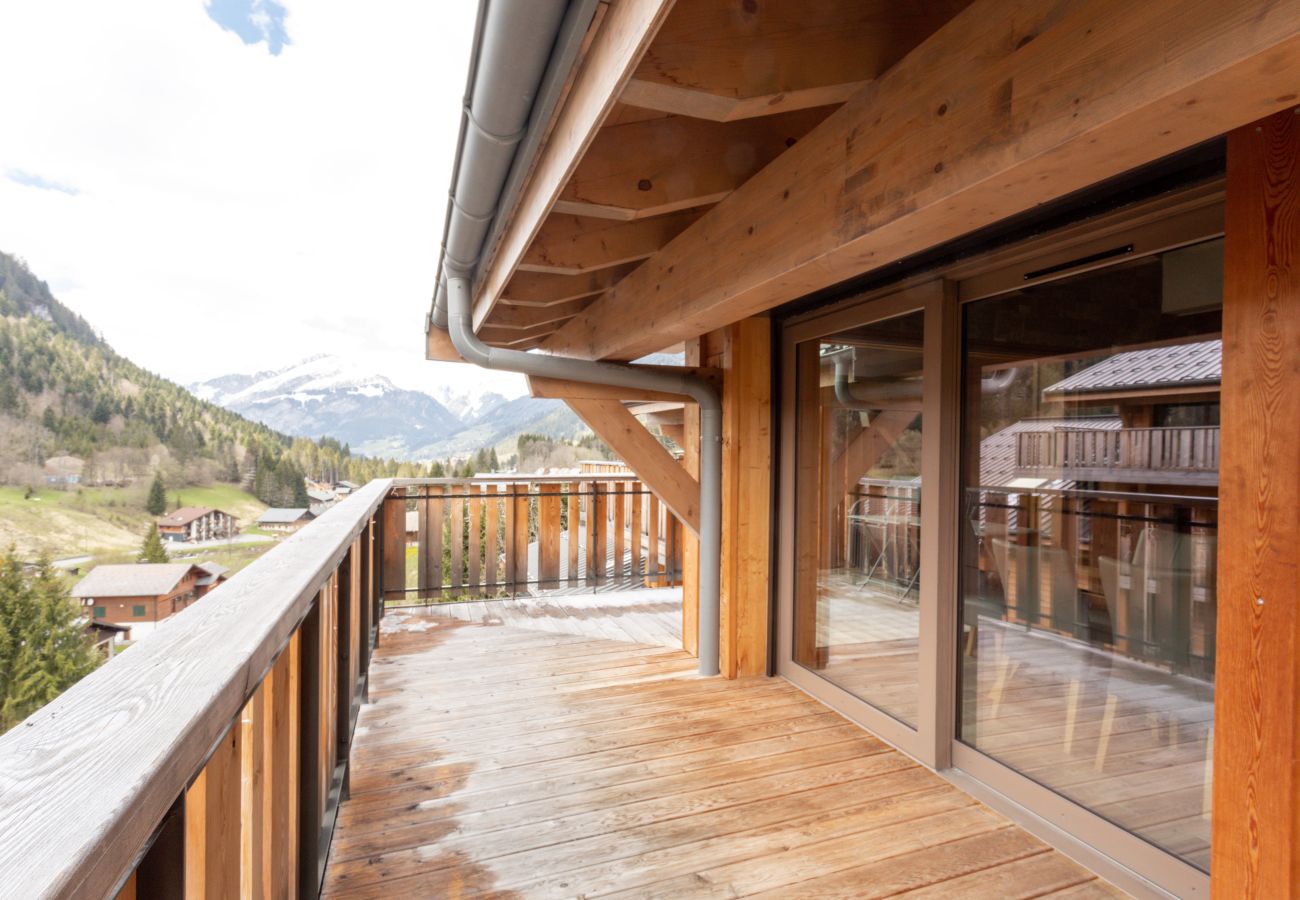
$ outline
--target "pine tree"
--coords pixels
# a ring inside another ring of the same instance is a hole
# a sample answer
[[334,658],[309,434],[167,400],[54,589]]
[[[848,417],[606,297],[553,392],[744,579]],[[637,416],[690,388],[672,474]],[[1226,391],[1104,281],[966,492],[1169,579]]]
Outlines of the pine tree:
[[156,523],[152,523],[137,558],[138,563],[167,563],[169,559]]
[[29,578],[23,574],[23,565],[11,548],[0,560],[0,731],[7,730],[52,700],[99,665],[100,658],[86,637],[76,607],[52,567],[43,558],[37,565],[35,574]]
[[160,516],[166,511],[166,500],[165,487],[160,474],[156,473],[146,501],[146,509],[151,515]]

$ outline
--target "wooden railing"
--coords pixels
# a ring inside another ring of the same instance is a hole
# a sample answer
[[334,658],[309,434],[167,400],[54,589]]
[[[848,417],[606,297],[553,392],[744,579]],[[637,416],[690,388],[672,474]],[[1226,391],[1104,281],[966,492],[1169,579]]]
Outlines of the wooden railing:
[[161,623],[152,634],[102,666],[0,739],[0,892],[10,897],[316,897],[319,891],[338,803],[346,795],[349,748],[382,609],[378,584],[383,525],[378,514],[392,483],[378,480],[358,491],[198,602]]
[[1215,426],[1188,427],[1058,430],[1017,434],[1016,467],[1025,474],[1056,473],[1079,480],[1106,481],[1141,481],[1178,484],[1217,483],[1219,448],[1219,428]]
[[536,592],[593,590],[681,584],[682,524],[660,500],[639,481],[626,474],[583,474],[574,476],[488,477],[465,479],[402,480],[385,506],[388,564],[383,573],[383,594],[389,605],[516,597]]

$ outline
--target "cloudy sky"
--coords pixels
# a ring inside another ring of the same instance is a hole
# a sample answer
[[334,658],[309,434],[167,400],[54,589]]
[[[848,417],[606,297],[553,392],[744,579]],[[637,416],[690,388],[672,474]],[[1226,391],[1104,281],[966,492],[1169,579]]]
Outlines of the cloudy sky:
[[87,318],[120,353],[182,384],[226,373],[280,367],[317,353],[342,353],[408,387],[432,388],[441,379],[485,381],[483,372],[423,361],[423,316],[429,306],[475,14],[475,0],[283,0],[138,0],[126,5],[93,0],[4,3],[0,18],[0,249],[24,258],[64,302]]

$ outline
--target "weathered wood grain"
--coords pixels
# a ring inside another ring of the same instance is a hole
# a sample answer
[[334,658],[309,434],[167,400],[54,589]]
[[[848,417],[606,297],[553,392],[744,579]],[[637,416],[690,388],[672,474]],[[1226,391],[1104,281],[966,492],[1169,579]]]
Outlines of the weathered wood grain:
[[91,674],[0,740],[0,872],[7,892],[24,897],[108,895],[125,880],[140,850],[235,718],[290,637],[316,593],[391,488],[390,480],[368,484],[195,604],[162,622],[152,636]]

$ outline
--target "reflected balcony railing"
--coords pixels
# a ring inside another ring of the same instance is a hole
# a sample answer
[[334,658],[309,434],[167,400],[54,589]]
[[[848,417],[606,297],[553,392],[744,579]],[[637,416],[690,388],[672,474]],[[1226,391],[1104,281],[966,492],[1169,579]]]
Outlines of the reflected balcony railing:
[[1181,427],[1102,429],[1064,429],[1023,432],[1017,435],[1016,474],[1022,476],[1066,477],[1078,481],[1199,485],[1217,485],[1220,436],[1218,426],[1188,426]]

